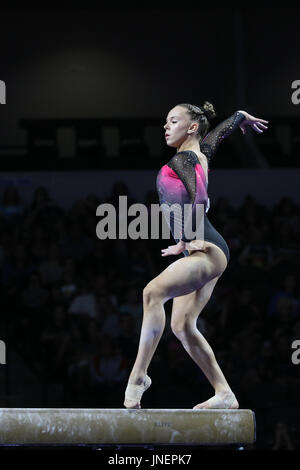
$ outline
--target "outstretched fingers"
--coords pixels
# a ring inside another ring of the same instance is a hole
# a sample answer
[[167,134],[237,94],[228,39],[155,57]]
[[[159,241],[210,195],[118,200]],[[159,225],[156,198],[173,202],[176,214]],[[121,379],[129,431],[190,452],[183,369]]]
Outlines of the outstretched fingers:
[[257,120],[256,124],[261,127],[265,129],[268,129],[268,126],[264,125],[263,122],[267,122],[268,121],[264,121],[262,122],[261,120]]
[[255,130],[259,133],[263,133],[263,129],[260,129],[256,123],[254,123],[252,127],[253,127],[254,131]]
[[268,126],[264,125],[260,120],[256,120],[258,121],[254,122],[253,126],[252,126],[254,130],[255,130],[260,133],[264,132],[263,131],[268,129]]
[[263,133],[263,131],[268,129],[268,126],[264,124],[268,124],[268,121],[261,119],[256,118],[252,118],[252,119],[242,123],[240,126],[241,129],[244,135],[246,132],[246,126],[249,125],[257,132],[259,133]]

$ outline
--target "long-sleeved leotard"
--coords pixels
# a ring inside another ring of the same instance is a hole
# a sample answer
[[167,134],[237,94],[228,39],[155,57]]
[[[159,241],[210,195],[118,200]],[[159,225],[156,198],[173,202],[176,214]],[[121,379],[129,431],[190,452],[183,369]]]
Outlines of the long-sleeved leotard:
[[[168,163],[161,168],[157,176],[156,184],[161,207],[176,243],[180,240],[187,242],[198,239],[212,242],[221,248],[229,261],[229,249],[224,239],[216,230],[209,221],[206,214],[209,209],[209,199],[207,191],[207,183],[204,171],[195,152],[187,150],[175,154]],[[244,114],[238,111],[221,123],[204,138],[200,145],[201,152],[206,155],[209,162],[212,159],[219,145],[225,137],[229,136],[239,125],[245,118]],[[190,211],[184,212],[184,204],[189,204]],[[202,232],[200,226],[201,222],[204,230],[203,237],[199,236]],[[188,251],[184,250],[184,256],[188,256]],[[192,235],[191,230],[196,234]],[[198,219],[202,214],[202,219]]]

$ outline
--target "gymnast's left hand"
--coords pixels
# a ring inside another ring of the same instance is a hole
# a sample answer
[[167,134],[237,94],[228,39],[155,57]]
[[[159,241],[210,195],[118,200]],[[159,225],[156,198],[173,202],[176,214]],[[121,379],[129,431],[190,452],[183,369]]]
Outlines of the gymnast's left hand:
[[268,129],[267,125],[265,124],[268,124],[268,121],[258,118],[255,117],[244,111],[239,111],[244,114],[246,119],[242,121],[242,122],[239,126],[243,134],[246,134],[246,126],[248,125],[252,127],[255,131],[259,133],[263,133],[263,131]]
[[162,254],[162,256],[177,255],[178,255],[183,252],[186,248],[185,247],[185,242],[181,241],[174,245],[168,246],[168,248],[164,249],[161,250]]

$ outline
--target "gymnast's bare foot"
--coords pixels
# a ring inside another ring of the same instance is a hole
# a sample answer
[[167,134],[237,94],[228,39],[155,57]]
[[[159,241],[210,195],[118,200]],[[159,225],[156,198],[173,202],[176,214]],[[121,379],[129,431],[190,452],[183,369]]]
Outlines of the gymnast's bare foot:
[[137,379],[130,383],[128,383],[125,393],[124,407],[132,409],[141,409],[140,401],[143,394],[150,386],[152,382],[149,376],[147,374],[144,379]]
[[215,394],[212,398],[193,407],[194,410],[201,409],[235,409],[239,408],[239,404],[233,392],[229,391],[227,392],[220,392]]

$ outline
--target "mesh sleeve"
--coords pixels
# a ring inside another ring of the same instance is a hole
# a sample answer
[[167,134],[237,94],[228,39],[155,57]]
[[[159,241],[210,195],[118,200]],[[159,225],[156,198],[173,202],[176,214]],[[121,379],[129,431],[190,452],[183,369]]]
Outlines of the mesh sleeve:
[[201,151],[204,153],[209,160],[213,157],[219,145],[223,139],[227,137],[237,129],[241,122],[245,119],[245,115],[238,111],[227,119],[220,123],[215,129],[208,133],[200,144]]

